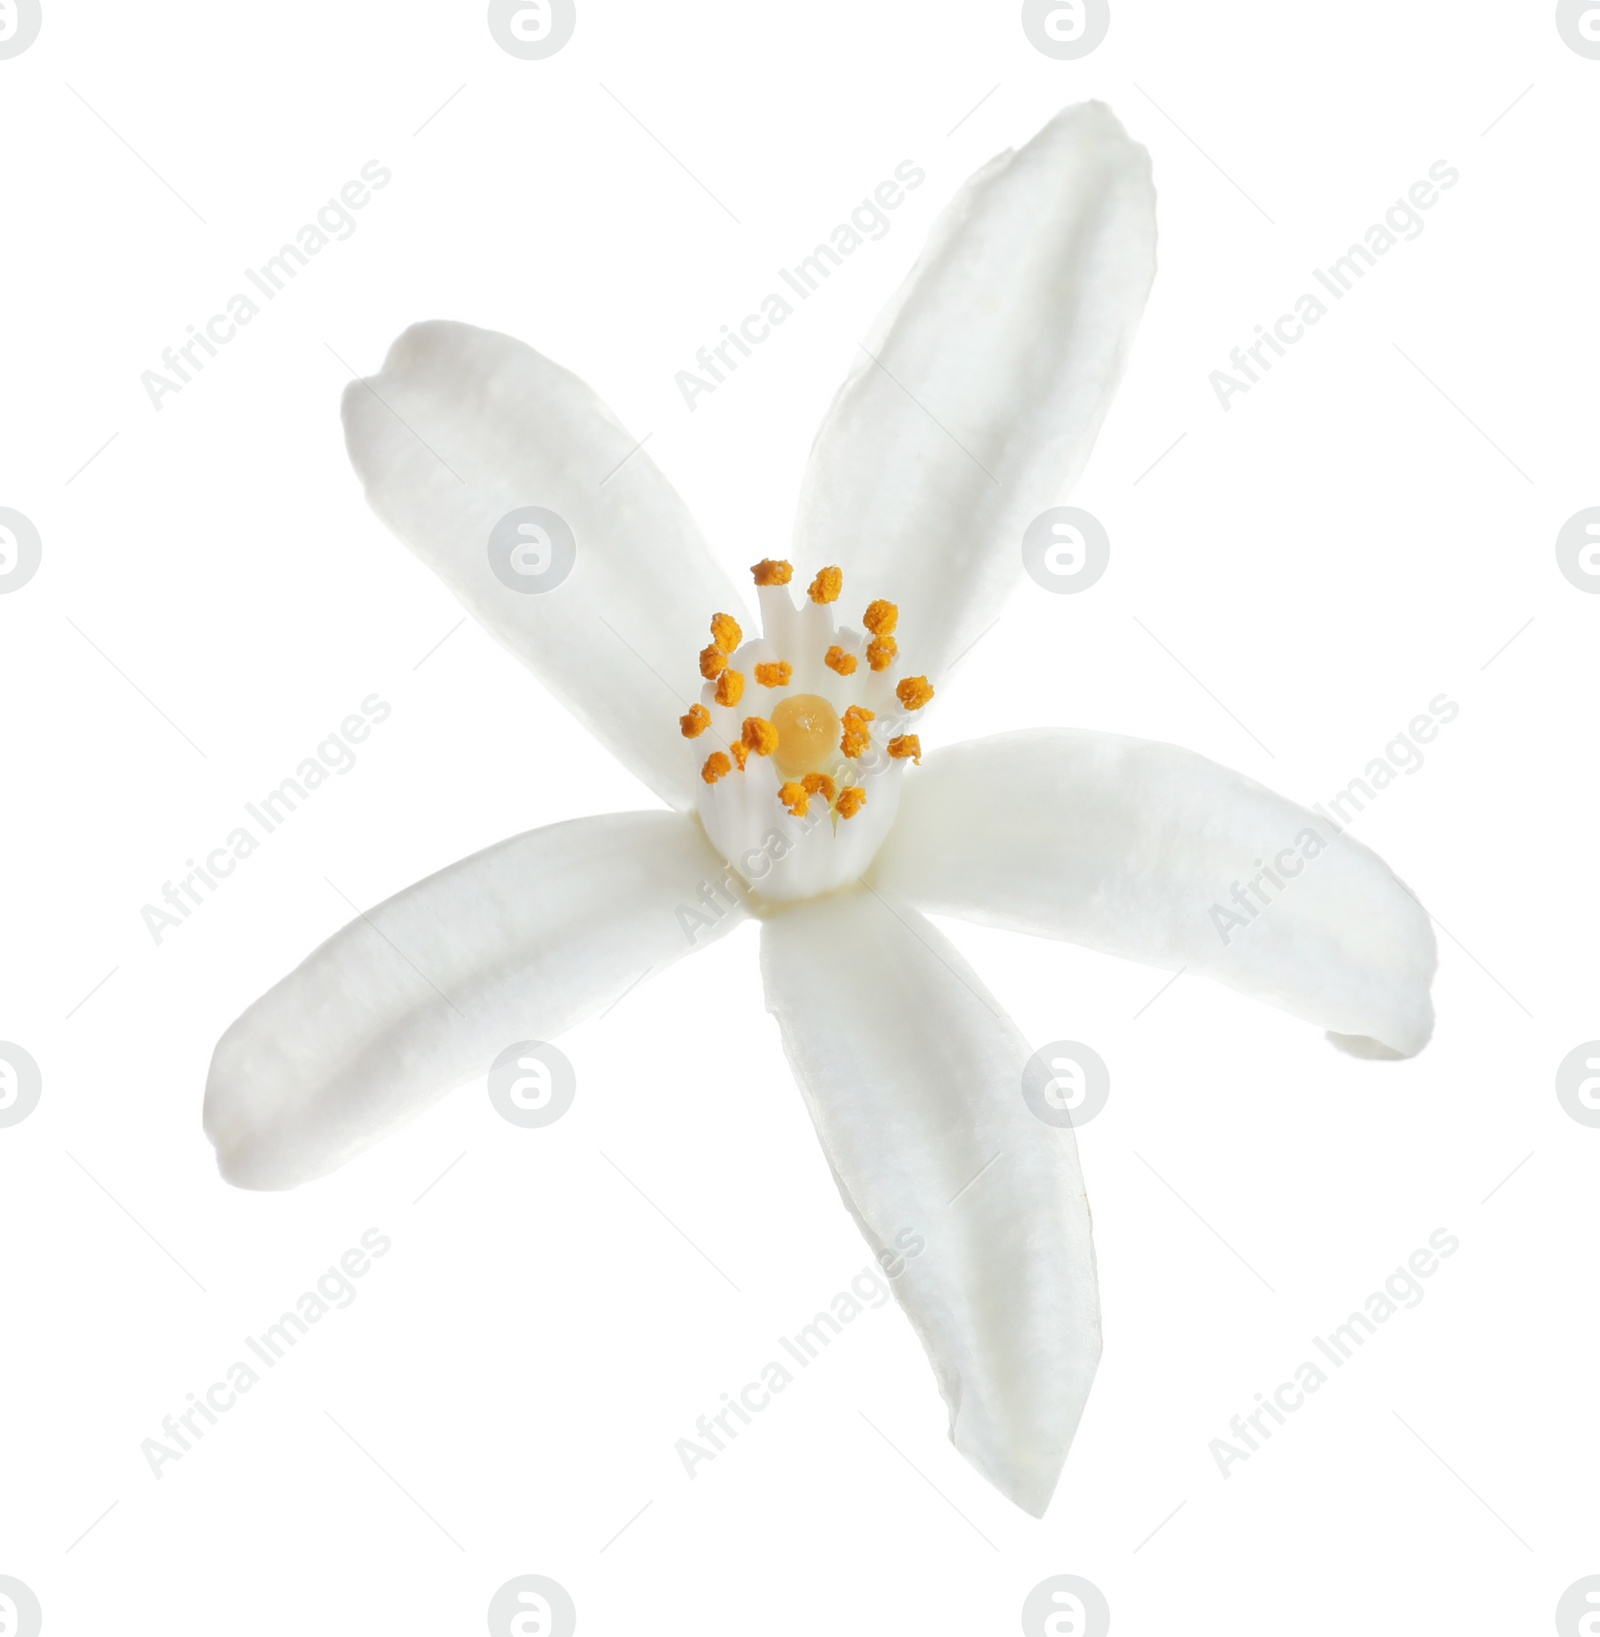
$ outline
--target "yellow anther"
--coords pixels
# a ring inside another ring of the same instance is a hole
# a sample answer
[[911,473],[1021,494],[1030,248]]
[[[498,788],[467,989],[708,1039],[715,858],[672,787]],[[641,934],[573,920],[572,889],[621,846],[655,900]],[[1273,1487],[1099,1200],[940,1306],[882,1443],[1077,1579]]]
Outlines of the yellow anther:
[[715,699],[719,705],[730,707],[737,706],[742,698],[744,687],[744,679],[743,674],[731,669],[723,669],[717,679]]
[[691,706],[689,712],[680,718],[680,727],[683,736],[687,738],[697,737],[709,727],[711,722],[710,714],[703,705],[696,703]]
[[791,682],[793,673],[792,665],[786,661],[758,663],[754,668],[754,673],[757,683],[764,687],[771,688],[786,686]]
[[777,765],[782,772],[793,777],[801,776],[834,760],[840,732],[840,718],[829,700],[813,694],[789,694],[773,710],[772,721],[779,735]]
[[858,668],[858,660],[839,645],[829,647],[825,656],[825,663],[829,669],[842,676],[851,676]]
[[803,817],[807,814],[809,802],[808,793],[801,783],[789,782],[782,785],[778,792],[779,798],[792,816]]
[[743,745],[750,751],[762,756],[772,755],[778,748],[780,740],[779,731],[770,721],[757,717],[750,717],[743,722],[742,738]]
[[869,665],[874,672],[882,672],[890,666],[898,655],[898,644],[893,636],[880,636],[875,638],[868,644],[867,653]]
[[808,795],[821,794],[829,805],[834,801],[837,791],[834,780],[826,774],[814,772],[806,775],[801,782],[803,788]]
[[925,676],[905,677],[897,684],[896,693],[901,704],[908,710],[916,710],[922,708],[934,697],[934,691]]
[[759,586],[786,586],[791,580],[793,571],[791,564],[784,560],[763,559],[751,569],[755,584]]
[[713,680],[727,668],[727,655],[713,643],[701,651],[699,658],[700,674],[707,680]]
[[819,604],[834,603],[838,598],[842,589],[842,570],[837,567],[825,567],[817,573],[809,589],[809,596],[812,601]]
[[711,620],[710,629],[715,645],[725,653],[732,653],[741,643],[743,634],[739,625],[732,617],[724,613],[717,613]]
[[732,765],[728,756],[721,752],[715,752],[707,759],[701,771],[702,780],[710,786],[731,772]]
[[863,617],[864,626],[875,636],[888,637],[894,633],[897,627],[899,612],[898,606],[886,600],[878,599],[869,604]]
[[848,819],[854,816],[866,802],[866,792],[860,787],[849,787],[840,792],[836,804],[836,810],[841,818]]
[[741,740],[733,741],[729,748],[735,764],[741,772],[745,771],[749,752],[748,746]]
[[920,765],[921,753],[920,738],[916,735],[900,735],[891,739],[888,748],[889,756],[894,759],[912,759]]
[[866,724],[875,719],[875,713],[860,706],[852,706],[847,708],[842,719],[843,734],[840,743],[840,751],[845,757],[853,759],[864,754],[870,743],[870,733]]

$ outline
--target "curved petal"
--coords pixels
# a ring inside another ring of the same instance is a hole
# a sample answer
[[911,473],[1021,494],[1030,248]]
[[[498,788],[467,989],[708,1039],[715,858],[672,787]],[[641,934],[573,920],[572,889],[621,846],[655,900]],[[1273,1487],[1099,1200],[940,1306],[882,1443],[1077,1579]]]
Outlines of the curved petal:
[[1428,914],[1378,856],[1345,834],[1333,814],[1309,811],[1192,752],[1159,743],[1071,730],[1042,730],[970,741],[929,754],[918,776],[906,779],[899,821],[871,871],[872,883],[928,910],[1082,944],[1162,968],[1209,976],[1327,1029],[1347,1050],[1375,1040],[1396,1055],[1413,1055],[1426,1044],[1434,1024],[1429,988],[1437,960]]
[[1036,1120],[1022,1098],[1022,1074],[1031,1049],[948,942],[917,913],[860,890],[801,905],[763,923],[762,966],[767,998],[844,1200],[888,1272],[899,1263],[892,1287],[928,1352],[951,1415],[950,1437],[962,1454],[1014,1503],[1042,1517],[1078,1425],[1101,1351],[1098,1297],[1089,1215],[1073,1135]]
[[940,216],[920,260],[882,318],[821,425],[803,485],[793,554],[797,562],[842,562],[851,581],[901,606],[900,644],[910,664],[936,679],[985,631],[1022,572],[1021,537],[1035,517],[1064,498],[1086,461],[1123,368],[1155,269],[1154,195],[1147,152],[1130,141],[1105,105],[1090,103],[1067,108],[1022,149],[1002,154],[977,173]]
[[[699,693],[695,662],[714,612],[741,613],[739,594],[711,559],[687,509],[645,452],[584,382],[515,339],[455,322],[415,324],[392,345],[380,375],[347,388],[342,408],[349,454],[375,513],[445,582],[461,603],[652,789],[680,810],[694,807],[693,766],[679,743],[675,720]],[[525,506],[553,511],[571,530],[577,552],[568,576],[542,595],[510,588],[490,567],[489,534],[506,515]]]
[[[412,1118],[457,1084],[486,1074],[498,1053],[521,1040],[550,1040],[613,1002],[646,975],[733,928],[746,911],[721,884],[726,872],[692,816],[649,812],[581,819],[526,833],[478,853],[407,889],[342,929],[244,1013],[225,1033],[213,1053],[203,1119],[225,1177],[239,1187],[285,1189],[325,1174]],[[721,904],[701,896],[707,883],[720,890]]]

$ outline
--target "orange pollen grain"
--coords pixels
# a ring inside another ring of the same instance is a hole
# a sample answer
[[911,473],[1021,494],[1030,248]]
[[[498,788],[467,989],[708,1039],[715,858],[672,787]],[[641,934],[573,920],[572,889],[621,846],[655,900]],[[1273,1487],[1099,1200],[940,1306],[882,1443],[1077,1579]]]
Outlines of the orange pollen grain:
[[843,733],[840,746],[841,753],[848,758],[855,758],[863,755],[870,743],[870,733],[866,724],[875,719],[875,713],[860,706],[847,707],[842,720]]
[[717,613],[711,620],[710,629],[715,645],[725,653],[732,653],[739,645],[743,636],[741,628],[731,616],[724,613]]
[[803,785],[795,782],[789,782],[782,785],[778,792],[779,798],[793,817],[804,817],[808,813],[809,797]]
[[825,663],[829,669],[842,676],[851,676],[858,668],[858,660],[837,644],[829,648],[825,656]]
[[741,772],[745,771],[749,752],[748,746],[741,740],[736,740],[730,744],[730,752],[736,765]]
[[806,794],[821,794],[829,805],[834,801],[837,791],[834,780],[826,774],[815,772],[806,775],[801,782]]
[[840,792],[836,804],[836,810],[841,818],[848,819],[854,816],[866,802],[866,792],[860,787],[849,787]]
[[894,759],[912,759],[920,765],[921,753],[920,738],[916,735],[900,735],[891,739],[888,748],[889,756]]
[[881,672],[887,669],[894,661],[898,654],[898,644],[893,636],[880,636],[874,638],[867,646],[867,655],[870,668],[875,672]]
[[786,586],[791,580],[793,571],[792,566],[788,561],[782,560],[764,559],[751,569],[755,584],[759,586]]
[[925,676],[905,677],[897,684],[896,693],[901,704],[908,710],[916,710],[925,706],[934,696],[934,691]]
[[683,736],[687,738],[699,737],[710,725],[711,719],[709,712],[703,705],[696,703],[691,706],[689,712],[680,718],[680,727]]
[[757,717],[750,717],[745,720],[742,731],[742,742],[747,749],[761,756],[771,755],[779,746],[779,731],[770,721]]
[[888,637],[894,633],[897,627],[899,612],[897,605],[881,598],[869,604],[863,617],[864,626],[875,636]]
[[809,589],[809,596],[812,601],[819,604],[834,603],[838,598],[842,589],[842,570],[837,567],[825,567],[818,572]]
[[792,665],[786,661],[757,663],[754,669],[755,680],[763,687],[774,688],[787,685],[791,682],[793,673]]
[[728,756],[721,752],[715,752],[707,759],[701,771],[702,780],[710,786],[732,771],[732,765]]
[[731,669],[724,669],[718,677],[714,698],[719,705],[730,707],[738,705],[742,697],[744,689],[744,679],[743,674]]
[[724,652],[713,643],[702,650],[699,657],[699,665],[701,676],[707,680],[713,680],[727,668],[727,658]]

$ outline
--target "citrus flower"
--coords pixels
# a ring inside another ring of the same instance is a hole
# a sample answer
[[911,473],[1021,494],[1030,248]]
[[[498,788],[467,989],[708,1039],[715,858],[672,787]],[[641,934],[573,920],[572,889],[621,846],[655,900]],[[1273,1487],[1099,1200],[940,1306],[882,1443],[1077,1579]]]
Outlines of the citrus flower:
[[[345,393],[348,450],[377,513],[665,804],[664,809],[576,819],[514,837],[422,881],[348,925],[235,1021],[215,1049],[204,1115],[225,1178],[245,1188],[288,1188],[326,1174],[489,1065],[509,1042],[551,1039],[610,1006],[639,979],[757,919],[767,1001],[841,1192],[931,1358],[958,1450],[1019,1507],[1043,1515],[1080,1419],[1102,1347],[1090,1217],[1072,1131],[1035,1117],[1021,1091],[1031,1048],[928,913],[963,917],[1218,980],[1319,1025],[1353,1052],[1407,1056],[1428,1040],[1434,947],[1428,916],[1379,858],[1346,835],[1303,840],[1328,828],[1312,814],[1189,751],[1074,729],[1017,732],[941,747],[927,724],[953,665],[993,621],[1020,574],[1022,532],[1076,480],[1107,409],[1155,271],[1154,196],[1147,157],[1100,104],[1067,108],[1026,145],[983,167],[952,201],[827,414],[811,455],[789,553],[754,564],[759,627],[652,460],[582,381],[515,340],[456,323],[424,322],[398,338],[380,374]],[[1254,880],[1248,935],[1220,936],[1213,905]],[[509,558],[485,546],[515,513],[530,511]],[[564,565],[541,595],[519,588]]]

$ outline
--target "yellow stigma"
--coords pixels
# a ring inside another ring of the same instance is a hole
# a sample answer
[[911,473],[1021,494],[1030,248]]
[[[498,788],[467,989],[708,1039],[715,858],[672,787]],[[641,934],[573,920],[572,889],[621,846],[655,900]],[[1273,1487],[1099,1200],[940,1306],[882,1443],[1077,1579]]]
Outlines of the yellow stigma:
[[899,612],[897,605],[882,599],[878,599],[869,604],[863,617],[863,624],[874,636],[885,637],[892,636],[897,627]]
[[825,663],[829,669],[842,676],[850,676],[858,669],[858,660],[839,645],[833,645],[826,651]]
[[690,711],[679,719],[682,735],[687,738],[697,737],[711,725],[710,714],[703,705],[697,703],[690,706]]
[[842,590],[842,570],[837,567],[825,567],[818,572],[809,589],[809,597],[814,603],[823,604],[831,603],[837,600]]
[[755,679],[759,685],[768,688],[787,686],[792,680],[792,665],[787,661],[757,663],[754,668]]
[[742,630],[736,621],[730,616],[724,613],[718,613],[711,619],[710,630],[716,647],[725,653],[732,653],[742,641]]
[[848,819],[854,816],[866,802],[866,793],[861,787],[849,787],[840,792],[836,804],[836,811],[842,819]]
[[783,699],[772,712],[771,725],[777,733],[776,764],[780,771],[791,776],[803,775],[834,758],[841,731],[840,719],[830,702],[816,694],[795,694]]
[[744,687],[744,679],[743,674],[731,669],[723,669],[718,678],[714,697],[717,704],[727,707],[737,706],[742,698]]
[[763,559],[751,569],[755,584],[759,586],[780,586],[789,584],[793,573],[792,565],[784,560]]
[[897,684],[896,693],[901,704],[908,710],[918,710],[925,706],[934,696],[934,691],[925,676],[905,677]]

